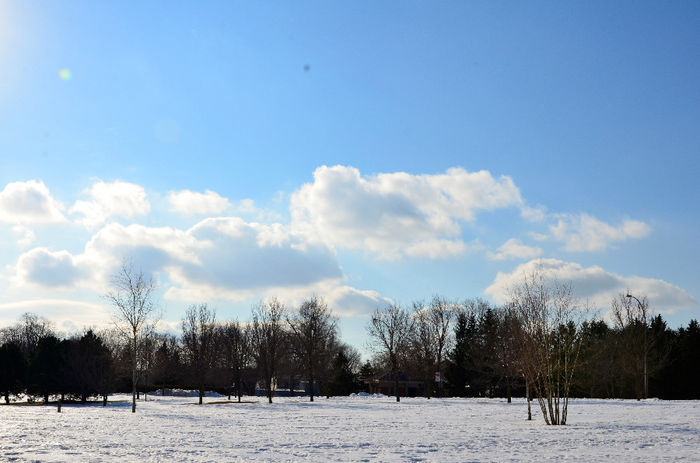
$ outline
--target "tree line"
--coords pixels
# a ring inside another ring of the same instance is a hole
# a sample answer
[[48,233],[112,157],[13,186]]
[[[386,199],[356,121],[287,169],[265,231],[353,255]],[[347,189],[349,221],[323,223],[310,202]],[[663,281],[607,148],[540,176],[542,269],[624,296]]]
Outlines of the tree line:
[[400,382],[409,378],[422,385],[420,392],[423,396],[496,397],[528,396],[536,400],[548,424],[566,424],[568,397],[700,399],[700,328],[694,319],[685,327],[670,329],[660,315],[653,315],[646,298],[625,294],[613,300],[610,320],[591,317],[575,303],[571,287],[533,275],[514,288],[509,302],[501,307],[480,299],[453,301],[438,296],[406,306],[391,303],[377,309],[369,318],[367,333],[373,357],[362,363],[358,350],[341,341],[333,312],[320,296],[309,297],[294,309],[273,298],[253,306],[249,321],[221,320],[207,304],[191,305],[181,319],[181,335],[157,332],[152,280],[125,264],[113,279],[114,290],[106,295],[114,308],[119,327],[64,337],[59,336],[48,319],[25,313],[15,325],[0,329],[0,390],[6,403],[21,393],[35,400],[83,401],[100,396],[105,403],[110,392],[133,392],[132,411],[136,410],[136,399],[150,391],[177,388],[197,390],[200,404],[206,390],[213,389],[241,401],[243,397],[263,390],[269,402],[284,389],[290,395],[305,393],[312,402],[317,394],[342,395],[363,391],[376,391],[380,384],[400,401]]

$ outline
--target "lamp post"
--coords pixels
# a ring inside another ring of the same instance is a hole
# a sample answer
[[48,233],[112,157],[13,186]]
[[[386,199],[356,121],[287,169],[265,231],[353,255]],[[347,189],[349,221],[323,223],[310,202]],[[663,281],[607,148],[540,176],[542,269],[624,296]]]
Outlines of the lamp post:
[[626,297],[628,298],[633,299],[637,302],[640,315],[644,318],[643,329],[643,398],[646,399],[648,398],[648,388],[647,365],[648,346],[647,343],[647,333],[648,329],[647,325],[648,323],[646,310],[645,306],[638,298],[634,296],[627,292]]

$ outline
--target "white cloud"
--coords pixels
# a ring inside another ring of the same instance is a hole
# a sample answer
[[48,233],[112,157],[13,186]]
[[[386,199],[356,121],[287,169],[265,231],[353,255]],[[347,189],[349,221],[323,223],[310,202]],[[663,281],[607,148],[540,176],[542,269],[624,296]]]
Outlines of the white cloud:
[[598,266],[584,267],[577,263],[563,261],[555,259],[536,259],[520,265],[511,273],[498,273],[494,281],[484,292],[492,296],[497,302],[504,303],[508,301],[510,290],[516,285],[523,281],[524,277],[536,271],[548,278],[553,278],[563,282],[571,282],[576,296],[587,300],[595,306],[600,308],[609,307],[611,301],[621,293],[629,291],[635,294],[646,295],[655,309],[668,313],[678,309],[691,307],[697,303],[686,291],[679,287],[663,280],[636,276],[622,276],[605,270]]
[[551,234],[554,238],[565,243],[565,250],[571,252],[577,252],[600,251],[605,249],[613,242],[642,238],[650,234],[651,228],[643,222],[627,219],[617,226],[613,226],[587,214],[578,215],[560,215],[557,224],[549,226]]
[[99,181],[84,192],[89,198],[88,200],[77,200],[69,212],[83,216],[77,221],[86,227],[91,229],[101,225],[110,218],[116,216],[124,218],[132,218],[136,216],[149,214],[150,206],[144,188],[135,184],[117,180],[110,183]]
[[62,251],[54,252],[46,248],[35,248],[21,255],[17,261],[16,274],[17,283],[33,286],[39,286],[51,288],[71,287],[85,278],[85,269],[81,268],[77,263],[75,258],[68,251]]
[[0,222],[25,225],[30,224],[47,224],[64,222],[65,218],[61,212],[64,208],[62,204],[53,198],[49,190],[42,181],[30,180],[29,181],[8,183],[0,193]]
[[186,215],[217,215],[221,214],[231,207],[231,205],[228,199],[211,190],[205,190],[205,193],[194,192],[190,190],[182,190],[180,191],[172,191],[168,193],[167,200],[169,202],[171,210]]
[[529,221],[534,222],[540,222],[546,219],[547,215],[547,211],[546,207],[542,205],[535,206],[537,207],[523,206],[521,209],[521,217]]
[[534,232],[529,232],[528,235],[531,238],[536,241],[541,241],[539,242],[545,241],[549,238],[548,235],[540,233]]
[[378,292],[370,290],[362,290],[348,286],[340,285],[331,289],[328,293],[327,299],[329,306],[333,308],[335,313],[342,317],[351,317],[366,316],[372,313],[376,309],[385,305],[392,301],[388,298],[381,296]]
[[542,249],[538,247],[533,247],[525,245],[519,240],[514,238],[511,238],[499,247],[496,253],[488,253],[489,260],[525,259],[536,257],[542,254]]
[[124,257],[128,257],[146,273],[159,273],[166,277],[172,286],[166,290],[165,298],[192,301],[208,300],[213,298],[240,300],[254,294],[281,288],[306,287],[327,280],[340,280],[342,274],[333,252],[322,244],[305,244],[280,224],[247,223],[238,217],[205,219],[190,229],[185,231],[169,227],[149,227],[133,224],[128,226],[112,223],[99,230],[86,245],[83,253],[75,256],[66,251],[53,252],[45,248],[35,248],[21,255],[16,266],[15,284],[29,286],[75,288],[89,287],[103,293],[111,274]]
[[20,246],[25,247],[32,243],[36,240],[36,236],[33,230],[27,228],[21,225],[16,225],[12,227],[12,231],[19,236],[17,242]]
[[522,201],[517,188],[509,177],[502,176],[495,180],[488,171],[470,172],[460,168],[449,169],[444,175],[413,175],[401,172],[362,177],[357,169],[344,166],[321,166],[314,173],[314,182],[304,185],[291,196],[292,229],[314,240],[324,242],[331,246],[366,250],[382,258],[395,259],[405,255],[414,256],[441,257],[465,252],[466,247],[459,236],[461,231],[460,221],[472,221],[477,211],[520,205]]

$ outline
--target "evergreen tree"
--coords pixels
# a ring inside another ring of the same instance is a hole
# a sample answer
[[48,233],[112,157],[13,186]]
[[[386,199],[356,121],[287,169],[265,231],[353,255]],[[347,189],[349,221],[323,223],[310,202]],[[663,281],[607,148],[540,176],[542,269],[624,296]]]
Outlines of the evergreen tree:
[[470,384],[476,373],[473,352],[477,336],[477,325],[476,318],[473,312],[467,312],[463,311],[458,313],[455,328],[455,344],[450,356],[450,361],[447,368],[446,376],[449,392],[454,396],[463,397],[471,395]]
[[39,341],[31,362],[29,370],[29,384],[28,392],[42,396],[45,404],[49,402],[49,395],[59,393],[62,385],[64,363],[60,347],[61,341],[53,335],[49,335],[41,338]]
[[11,341],[0,346],[0,391],[4,396],[5,402],[9,404],[11,394],[17,394],[23,391],[24,387],[24,381],[26,369],[26,363],[20,347]]

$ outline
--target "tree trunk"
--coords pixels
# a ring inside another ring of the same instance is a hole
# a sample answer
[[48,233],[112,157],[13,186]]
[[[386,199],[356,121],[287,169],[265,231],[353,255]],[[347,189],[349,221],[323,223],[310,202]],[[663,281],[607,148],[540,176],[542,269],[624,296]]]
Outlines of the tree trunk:
[[108,394],[104,394],[103,397],[103,407],[106,407],[107,403],[108,396],[106,395]]
[[201,386],[200,385],[199,392],[199,405],[201,405],[203,404],[204,388]]
[[400,402],[399,384],[398,373],[396,370],[394,373],[394,385],[396,397],[396,402]]
[[7,390],[4,395],[6,405],[7,404],[11,403],[10,402],[9,397],[9,393]]
[[132,346],[132,405],[132,413],[135,413],[136,409],[136,384],[137,380],[136,365],[136,335],[134,335]]
[[313,371],[310,375],[309,381],[310,401],[311,402],[315,401],[314,400],[314,382]]
[[48,392],[45,392],[44,397],[44,403],[45,405],[48,404],[49,400],[49,396]]

